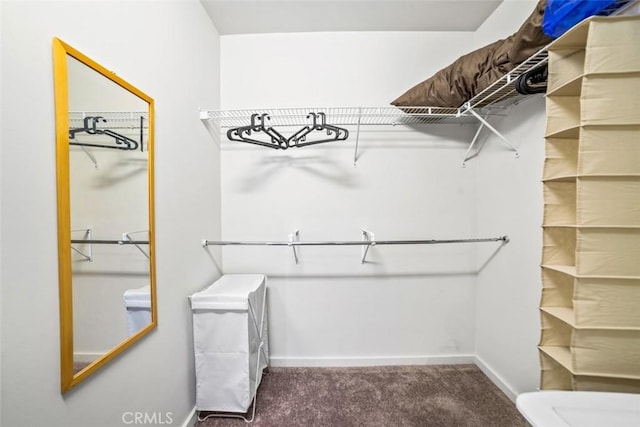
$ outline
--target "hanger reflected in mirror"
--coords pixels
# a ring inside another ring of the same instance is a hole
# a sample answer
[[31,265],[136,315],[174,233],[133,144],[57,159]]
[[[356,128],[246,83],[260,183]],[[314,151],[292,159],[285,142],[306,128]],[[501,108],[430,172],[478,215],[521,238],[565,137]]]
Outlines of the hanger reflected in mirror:
[[[90,135],[106,135],[114,138],[116,145],[97,144],[73,141],[69,141],[70,145],[95,147],[112,149],[129,150],[137,150],[139,146],[142,152],[142,140],[139,142],[118,133],[110,129],[98,128],[98,123],[102,122],[106,124],[107,120],[102,116],[88,116],[83,119],[84,126],[81,128],[69,129],[69,136],[70,140],[76,139],[76,133],[86,133]],[[143,120],[142,115],[140,120]]]

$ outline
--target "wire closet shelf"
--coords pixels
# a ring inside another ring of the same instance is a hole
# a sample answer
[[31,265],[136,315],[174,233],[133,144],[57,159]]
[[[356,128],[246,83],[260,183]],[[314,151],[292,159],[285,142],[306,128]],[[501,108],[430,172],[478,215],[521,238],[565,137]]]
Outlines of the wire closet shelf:
[[104,127],[119,130],[124,132],[128,130],[133,133],[139,132],[141,125],[146,133],[148,130],[148,125],[149,115],[148,111],[71,111],[69,114],[69,124],[71,129],[81,127],[85,118],[90,117],[100,117],[105,119],[104,123]]
[[[321,112],[325,114],[327,123],[339,126],[378,125],[416,125],[437,123],[442,124],[457,124],[467,118],[461,115],[458,108],[418,107],[401,107],[387,106],[383,107],[310,107],[288,108],[245,109],[231,110],[210,110],[202,112],[202,119],[209,120],[221,128],[232,128],[246,125],[249,117],[253,114],[267,114],[270,120],[269,125],[274,126],[302,126],[308,123],[308,117],[311,112]],[[472,118],[466,122],[473,122]]]
[[[361,126],[407,126],[414,127],[445,124],[478,124],[478,128],[464,155],[462,166],[466,166],[466,161],[473,157],[472,151],[482,130],[486,128],[500,139],[518,157],[518,150],[493,126],[488,122],[488,117],[505,115],[511,107],[530,96],[521,93],[515,88],[520,77],[526,78],[527,74],[545,66],[548,61],[548,48],[544,47],[462,105],[456,108],[423,106],[333,107],[263,108],[224,110],[200,110],[200,119],[207,122],[220,132],[224,129],[230,129],[227,133],[229,139],[233,141],[252,142],[275,148],[287,148],[296,144],[290,144],[274,128],[301,127],[311,129],[315,128],[317,115],[322,116],[323,123],[329,123],[333,126],[350,126],[356,128],[354,167],[358,158],[358,146]],[[249,138],[243,140],[241,135],[250,135],[252,131],[264,131],[272,137],[269,143],[253,141]],[[235,131],[240,138],[232,138]],[[344,130],[344,134],[348,136],[348,131]],[[325,142],[331,139],[319,141]]]
[[409,106],[405,107],[385,106],[355,107],[310,107],[288,108],[264,108],[221,110],[201,110],[200,118],[211,122],[222,129],[246,125],[249,117],[253,114],[265,114],[269,116],[271,126],[301,126],[307,124],[309,112],[324,112],[328,123],[341,126],[374,125],[417,125],[477,123],[477,118],[469,112],[474,110],[483,115],[499,115],[505,108],[523,100],[527,95],[520,94],[515,87],[515,81],[523,74],[547,63],[548,57],[547,48],[545,47],[459,107]]

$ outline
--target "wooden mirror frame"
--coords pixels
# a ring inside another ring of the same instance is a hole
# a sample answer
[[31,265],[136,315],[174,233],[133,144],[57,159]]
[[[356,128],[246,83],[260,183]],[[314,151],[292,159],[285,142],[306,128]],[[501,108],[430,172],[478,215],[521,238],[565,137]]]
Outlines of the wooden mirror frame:
[[[144,93],[110,71],[59,39],[53,38],[53,51],[56,140],[57,187],[59,284],[61,389],[64,393],[86,379],[107,363],[157,327],[156,269],[155,262],[154,191],[154,157],[153,153],[154,121],[154,100]],[[148,154],[148,190],[149,264],[151,311],[151,322],[136,333],[128,337],[78,372],[74,374],[73,310],[72,285],[70,183],[69,140],[69,122],[68,69],[67,60],[69,56],[74,58],[111,81],[147,103],[149,109],[147,150]]]

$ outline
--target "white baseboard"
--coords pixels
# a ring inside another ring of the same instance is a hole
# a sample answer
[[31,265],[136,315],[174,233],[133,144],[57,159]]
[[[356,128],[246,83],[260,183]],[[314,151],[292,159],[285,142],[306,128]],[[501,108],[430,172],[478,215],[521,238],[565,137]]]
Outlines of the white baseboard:
[[188,415],[181,427],[194,427],[196,422],[197,417],[197,413],[195,405],[194,407]]
[[476,354],[474,363],[509,399],[515,403],[516,399],[518,393],[513,390],[503,378],[499,375],[487,364],[478,356]]
[[270,366],[275,367],[347,367],[370,366],[418,365],[457,364],[476,364],[476,356],[472,354],[465,354],[461,355],[418,356],[359,357],[284,357],[270,356]]

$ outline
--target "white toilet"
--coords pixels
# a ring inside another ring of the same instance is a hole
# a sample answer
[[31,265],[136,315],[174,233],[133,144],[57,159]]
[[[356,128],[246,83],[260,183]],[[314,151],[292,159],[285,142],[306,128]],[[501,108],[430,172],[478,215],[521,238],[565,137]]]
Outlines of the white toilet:
[[530,425],[534,427],[628,427],[640,427],[640,394],[578,391],[538,391],[540,392],[523,393],[517,397],[516,404],[518,409]]

